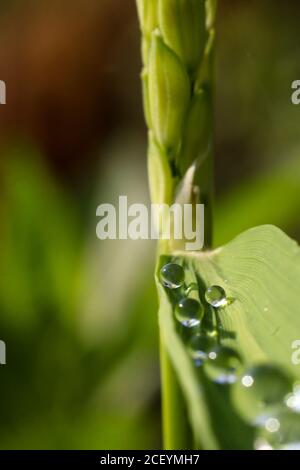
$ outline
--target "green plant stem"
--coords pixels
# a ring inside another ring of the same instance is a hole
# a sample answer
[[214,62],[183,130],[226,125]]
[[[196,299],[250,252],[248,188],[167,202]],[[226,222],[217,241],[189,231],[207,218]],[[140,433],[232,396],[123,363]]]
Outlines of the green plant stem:
[[182,450],[190,448],[191,436],[184,400],[178,381],[177,377],[170,360],[167,352],[162,341],[161,340],[160,347],[161,386],[162,390],[162,406],[163,428],[163,445],[165,450]]
[[[161,378],[162,400],[163,441],[163,445],[165,450],[178,450],[191,449],[191,432],[187,416],[185,401],[177,377],[162,340],[160,340],[160,358]],[[207,249],[211,248],[213,231],[212,219],[213,203],[213,152],[211,151],[201,171],[201,180],[205,181],[205,185],[207,189],[205,196],[205,246]],[[166,255],[166,245],[164,242],[163,249],[158,251]]]
[[[180,450],[189,449],[191,439],[190,427],[188,422],[185,401],[178,380],[162,338],[160,336],[160,366],[161,388],[161,395],[163,448],[166,450]],[[170,254],[170,249],[169,244],[164,241],[160,241],[157,254],[158,262],[161,254]]]
[[[212,148],[212,76],[211,69],[214,41],[214,24],[216,0],[137,0],[137,4],[142,35],[142,44],[143,70],[142,77],[145,117],[149,131],[148,171],[152,202],[160,204],[196,204],[201,203],[205,205],[205,247],[210,248],[212,240],[213,153]],[[186,404],[169,356],[161,339],[160,351],[161,363],[162,407],[164,444],[165,448],[170,450],[191,448],[191,434],[186,411]],[[158,261],[160,255],[172,256],[173,250],[184,249],[184,239],[180,247],[171,240],[167,243],[161,239],[158,249]],[[189,169],[194,171],[191,182]]]
[[[168,450],[185,449],[191,449],[191,431],[187,416],[185,401],[177,377],[162,340],[160,342],[160,357],[161,377],[162,399],[163,442],[164,449]],[[214,161],[213,142],[211,141],[208,155],[195,176],[195,183],[202,189],[201,203],[205,204],[204,236],[205,238],[205,249],[211,249],[213,241],[213,215],[214,193]],[[210,101],[211,111],[213,108],[213,60],[211,59],[209,70],[209,84],[211,100]],[[171,247],[165,242],[161,241],[159,245],[158,258],[160,254],[172,254]],[[211,137],[213,135],[213,127],[212,112],[211,112],[209,125]]]

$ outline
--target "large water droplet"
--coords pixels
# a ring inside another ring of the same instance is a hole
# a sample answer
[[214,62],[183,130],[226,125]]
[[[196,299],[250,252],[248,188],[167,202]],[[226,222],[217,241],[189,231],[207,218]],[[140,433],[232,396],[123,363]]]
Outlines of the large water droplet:
[[168,263],[161,268],[160,275],[163,285],[168,288],[172,289],[176,289],[180,287],[184,284],[184,280],[185,276],[183,267],[177,264],[173,263]]
[[241,359],[238,353],[233,349],[228,347],[222,346],[216,346],[208,355],[208,360],[204,364],[204,368],[207,375],[211,380],[217,383],[224,384],[228,384],[236,382],[237,375],[241,367]]
[[179,301],[175,310],[175,315],[177,320],[184,326],[190,328],[194,327],[199,325],[204,313],[203,308],[199,301],[195,299],[191,298],[184,298]]
[[225,291],[222,287],[218,286],[212,286],[208,288],[207,289],[205,293],[205,298],[208,304],[209,304],[215,308],[222,308],[226,306],[228,302]]
[[249,369],[244,372],[234,386],[232,390],[232,399],[237,409],[243,418],[252,424],[259,425],[264,425],[270,417],[274,416],[282,406],[285,398],[291,389],[291,383],[288,377],[278,367],[271,365],[261,365]]
[[213,351],[217,344],[216,338],[207,335],[203,333],[199,333],[192,337],[189,342],[188,346],[188,350],[190,355],[197,365],[198,365],[208,358],[209,354]]
[[263,427],[259,429],[257,440],[256,438],[254,446],[256,450],[264,450],[265,448],[269,448],[273,450],[300,450],[300,415],[289,411],[282,411],[277,415],[268,419]]

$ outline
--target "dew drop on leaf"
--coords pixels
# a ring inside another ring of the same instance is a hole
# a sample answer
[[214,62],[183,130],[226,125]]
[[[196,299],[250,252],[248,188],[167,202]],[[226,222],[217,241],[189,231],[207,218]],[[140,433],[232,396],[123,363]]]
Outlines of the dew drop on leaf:
[[228,302],[228,301],[225,290],[222,287],[218,286],[211,286],[206,290],[205,294],[205,298],[208,304],[215,308],[222,308],[226,306]]
[[175,312],[175,316],[178,321],[184,326],[188,328],[192,328],[199,325],[201,321],[204,312],[202,306],[198,300],[191,298],[185,298],[180,300],[176,307]]
[[160,274],[161,280],[164,286],[170,289],[175,289],[179,288],[184,284],[184,280],[185,276],[183,267],[177,264],[173,263],[168,263],[161,268]]
[[216,383],[223,384],[231,384],[235,382],[237,378],[238,373],[242,365],[240,356],[234,349],[219,345],[208,354],[208,360],[204,364],[204,369],[207,375],[210,379]]
[[266,421],[265,425],[258,430],[258,434],[254,446],[256,450],[264,450],[267,448],[273,450],[300,450],[300,416],[299,414],[284,410]]
[[203,333],[198,333],[191,338],[188,344],[188,350],[191,357],[198,365],[208,358],[209,353],[211,353],[217,345],[216,338],[207,335]]
[[232,389],[232,396],[233,402],[237,410],[245,420],[252,424],[264,427],[269,418],[274,417],[278,410],[283,406],[285,398],[291,390],[291,383],[289,377],[284,374],[278,367],[266,364],[251,368],[242,373],[238,380]]
[[293,392],[289,394],[285,397],[285,403],[288,408],[295,412],[300,413],[300,386],[299,382],[295,384],[294,383]]

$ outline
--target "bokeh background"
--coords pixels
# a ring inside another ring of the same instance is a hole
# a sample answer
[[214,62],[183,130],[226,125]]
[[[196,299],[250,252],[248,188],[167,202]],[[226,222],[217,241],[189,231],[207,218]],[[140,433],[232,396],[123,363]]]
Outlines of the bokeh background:
[[[143,121],[139,79],[140,64],[138,27],[134,0],[2,0],[0,4],[0,79],[7,83],[7,104],[0,107],[0,335],[7,345],[7,365],[0,367],[0,449],[152,449],[161,447],[158,348],[155,291],[152,278],[155,248],[151,242],[110,241],[100,242],[96,237],[96,207],[103,202],[117,202],[119,195],[127,195],[130,202],[148,202],[146,166],[146,131]],[[300,50],[299,39],[300,5],[297,0],[278,2],[271,0],[220,0],[216,62],[216,160],[215,246],[225,243],[241,231],[257,224],[274,223],[300,241],[300,107],[291,105],[291,83],[300,77]]]

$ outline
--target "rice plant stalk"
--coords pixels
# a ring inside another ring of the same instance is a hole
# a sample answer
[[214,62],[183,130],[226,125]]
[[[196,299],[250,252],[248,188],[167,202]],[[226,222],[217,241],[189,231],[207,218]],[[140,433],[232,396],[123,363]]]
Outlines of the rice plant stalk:
[[[188,203],[205,203],[205,243],[208,248],[212,240],[213,155],[212,142],[213,128],[212,124],[213,58],[215,32],[214,27],[217,4],[217,0],[136,0],[142,37],[142,51],[143,69],[141,74],[145,119],[148,129],[149,144],[148,149],[148,165],[149,183],[152,202],[157,204]],[[183,449],[192,447],[183,398],[163,343],[161,341],[161,367],[164,446],[168,449]],[[160,240],[157,253],[169,255],[176,249],[184,249],[184,239],[178,247],[178,241]]]

